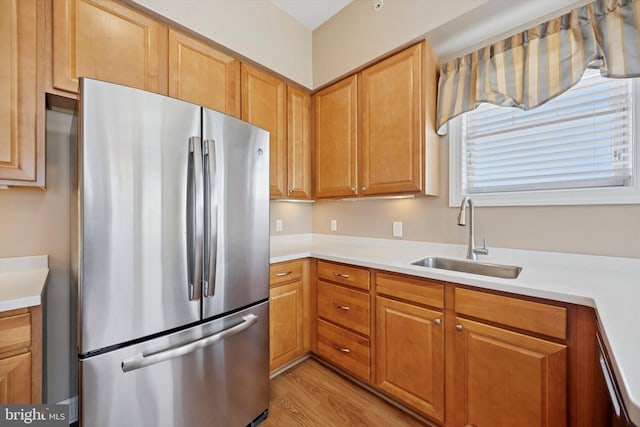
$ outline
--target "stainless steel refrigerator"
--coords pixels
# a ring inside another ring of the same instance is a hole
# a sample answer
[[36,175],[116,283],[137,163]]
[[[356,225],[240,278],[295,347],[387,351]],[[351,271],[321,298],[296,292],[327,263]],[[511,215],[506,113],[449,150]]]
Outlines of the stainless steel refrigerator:
[[165,96],[95,80],[81,78],[78,121],[79,194],[78,333],[80,424],[86,427],[115,426],[244,426],[258,423],[267,416],[269,396],[268,359],[269,139],[268,132],[225,114]]

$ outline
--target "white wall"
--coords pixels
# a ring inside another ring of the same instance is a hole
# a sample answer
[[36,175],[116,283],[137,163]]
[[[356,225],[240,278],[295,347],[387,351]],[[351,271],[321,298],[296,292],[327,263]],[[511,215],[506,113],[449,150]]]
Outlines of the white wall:
[[381,10],[373,11],[373,1],[355,0],[343,9],[336,15],[313,32],[313,78],[314,88],[321,86],[401,46],[413,41],[424,39],[424,35],[438,26],[483,4],[487,0],[386,0]]
[[75,316],[76,304],[73,298],[75,283],[72,277],[70,260],[71,239],[74,234],[71,225],[72,209],[77,209],[75,194],[77,186],[76,168],[75,125],[70,115],[47,110],[46,125],[46,172],[47,190],[14,187],[0,191],[0,257],[28,256],[45,254],[49,256],[50,271],[47,283],[45,300],[44,337],[46,351],[43,377],[47,385],[47,391],[43,398],[44,402],[53,403],[60,402],[77,393]]
[[[640,205],[593,205],[587,206],[478,207],[475,211],[476,241],[486,238],[488,248],[496,247],[636,258],[640,258]],[[448,140],[443,136],[440,149],[441,185],[439,197],[420,197],[415,199],[344,201],[319,201],[314,204],[313,211],[312,229],[314,233],[332,234],[330,230],[330,219],[336,219],[338,223],[337,234],[367,237],[392,238],[392,221],[403,221],[404,240],[409,240],[461,244],[467,244],[468,228],[457,226],[458,208],[448,206]]]
[[312,32],[269,1],[259,0],[215,0],[211,1],[195,0],[134,0],[139,4],[186,27],[308,88],[312,87],[312,70],[311,66]]

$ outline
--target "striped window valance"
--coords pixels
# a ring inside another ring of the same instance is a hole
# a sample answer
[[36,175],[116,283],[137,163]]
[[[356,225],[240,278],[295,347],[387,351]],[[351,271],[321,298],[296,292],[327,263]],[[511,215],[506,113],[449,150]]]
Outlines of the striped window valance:
[[494,44],[451,61],[442,66],[439,84],[437,125],[439,134],[443,134],[445,124],[451,119],[467,111],[471,111],[484,102],[507,107],[518,107],[527,111],[561,94],[578,82],[587,67],[599,60],[601,75],[608,77],[640,77],[640,0],[598,0],[592,3],[573,10],[566,14]]

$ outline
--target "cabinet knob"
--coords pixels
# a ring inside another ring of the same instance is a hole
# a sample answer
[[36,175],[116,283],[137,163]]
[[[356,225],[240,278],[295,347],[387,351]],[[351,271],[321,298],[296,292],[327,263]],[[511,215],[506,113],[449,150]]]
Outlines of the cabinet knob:
[[463,330],[463,326],[461,324],[457,324],[459,325],[456,325],[456,329],[457,331],[461,331]]
[[355,193],[356,192],[356,188],[354,187],[352,187],[351,190],[352,193]]
[[434,320],[434,324],[437,325],[441,325],[441,319],[438,318]]
[[364,186],[362,187],[361,188],[361,189],[363,192],[367,190],[367,188],[368,187]]

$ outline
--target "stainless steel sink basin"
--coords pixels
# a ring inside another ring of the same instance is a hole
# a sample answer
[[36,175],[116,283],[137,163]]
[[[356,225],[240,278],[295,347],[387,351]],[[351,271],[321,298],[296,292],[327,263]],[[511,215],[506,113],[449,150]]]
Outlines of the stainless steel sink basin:
[[500,278],[513,279],[517,278],[523,267],[506,265],[486,263],[475,261],[443,258],[437,257],[428,257],[411,263],[413,265],[468,273],[495,277]]

